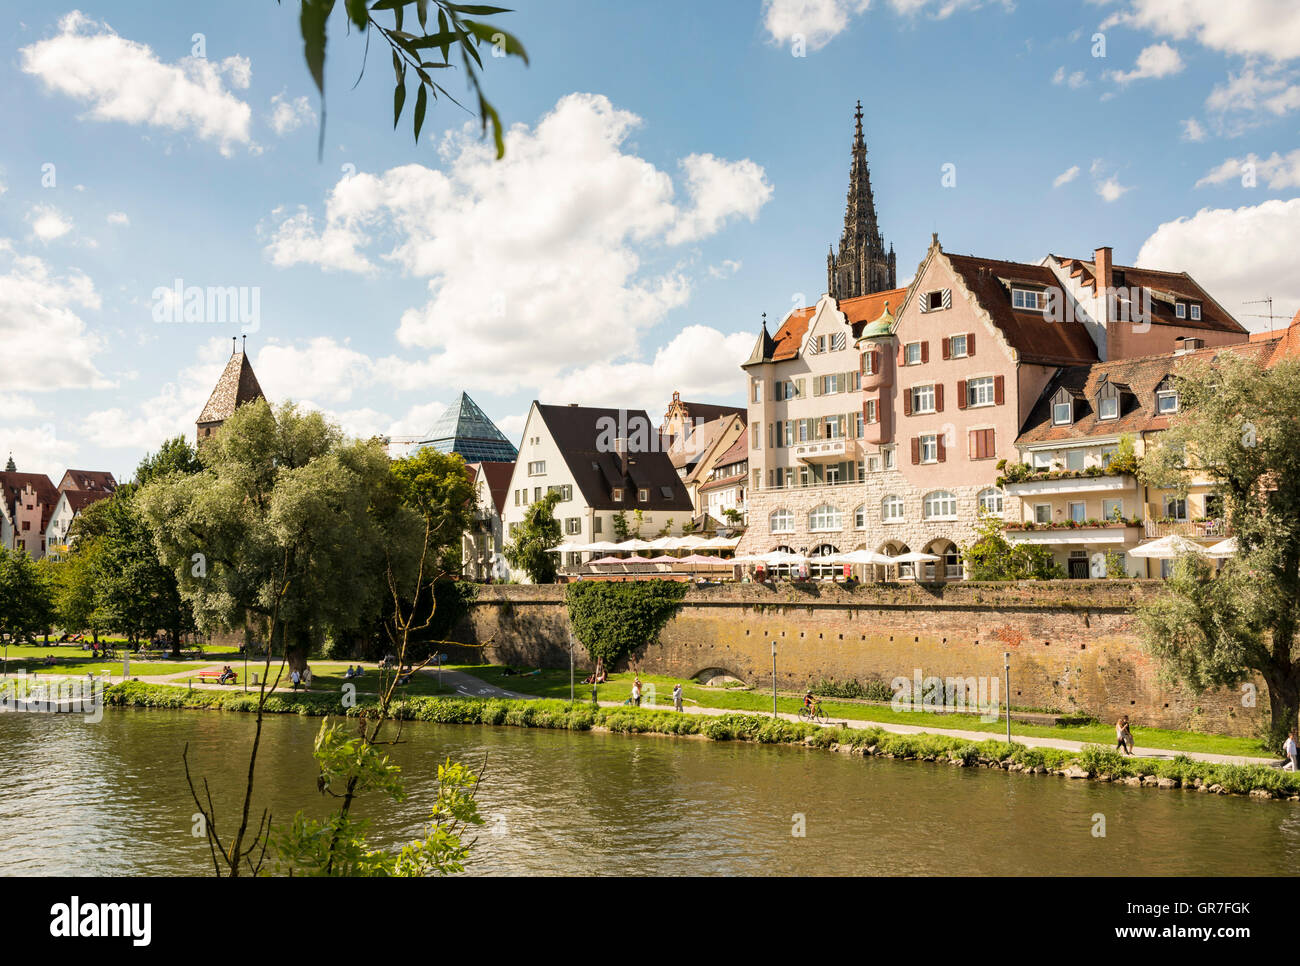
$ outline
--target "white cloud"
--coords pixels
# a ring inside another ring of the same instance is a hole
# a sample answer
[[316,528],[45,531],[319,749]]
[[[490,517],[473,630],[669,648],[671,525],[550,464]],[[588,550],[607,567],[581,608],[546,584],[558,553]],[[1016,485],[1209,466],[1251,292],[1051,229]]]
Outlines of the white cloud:
[[742,267],[742,261],[730,259],[723,259],[720,264],[709,266],[708,271],[710,276],[716,279],[725,279],[730,277],[737,273]]
[[396,332],[402,345],[431,351],[427,358],[393,357],[375,363],[385,382],[411,391],[442,383],[501,392],[524,385],[537,386],[578,365],[635,359],[644,333],[688,299],[692,283],[680,267],[664,263],[668,247],[707,238],[735,217],[753,219],[772,192],[761,167],[749,160],[730,162],[699,153],[682,160],[686,200],[675,199],[672,177],[622,147],[641,119],[594,94],[567,95],[531,129],[518,124],[507,133],[507,154],[500,162],[472,128],[447,136],[442,145],[443,171],[412,163],[377,175],[362,173],[341,179],[327,197],[323,225],[306,209],[287,216],[271,230],[267,252],[274,265],[314,264],[330,270],[376,273],[386,264],[428,281],[428,300],[403,312]]
[[1065,85],[1073,89],[1077,89],[1081,88],[1087,84],[1086,76],[1085,72],[1081,70],[1067,73],[1065,68],[1062,66],[1057,69],[1053,77],[1052,81],[1054,85]]
[[107,217],[107,221],[110,225],[126,227],[130,224],[129,216],[123,212],[112,212]]
[[1074,180],[1080,174],[1080,167],[1077,165],[1070,167],[1055,178],[1053,182],[1053,187],[1060,187]]
[[[820,49],[848,27],[851,19],[869,9],[871,0],[765,0],[762,14],[764,27],[771,41],[778,44],[802,39],[810,51]],[[1008,11],[1014,9],[1014,0],[888,0],[889,7],[897,14],[904,16],[926,15],[937,20],[945,19],[962,10],[976,10],[986,6],[999,6]]]
[[1131,186],[1124,186],[1119,182],[1117,177],[1112,175],[1097,183],[1096,188],[1097,194],[1109,203],[1117,200],[1124,194],[1131,190]]
[[1243,186],[1253,187],[1243,179],[1248,179],[1256,183],[1265,182],[1270,189],[1281,189],[1300,186],[1300,149],[1292,151],[1284,157],[1275,152],[1270,157],[1263,159],[1252,153],[1243,158],[1229,158],[1196,182],[1195,187],[1199,188],[1208,185],[1217,185],[1233,180],[1240,180]]
[[1233,55],[1266,57],[1280,61],[1300,57],[1300,6],[1291,0],[1150,0],[1134,0],[1129,7],[1107,18],[1102,25],[1103,30],[1117,24],[1124,24],[1178,40],[1193,38],[1205,47]]
[[1182,121],[1182,140],[1193,142],[1199,142],[1205,140],[1206,136],[1206,132],[1203,126],[1194,118],[1190,118]]
[[11,244],[0,240],[0,328],[0,341],[8,360],[21,360],[21,364],[7,366],[3,378],[5,390],[49,390],[105,387],[110,383],[101,375],[92,359],[102,347],[101,339],[92,333],[76,309],[98,309],[101,301],[89,277],[79,272],[57,277],[41,258],[16,254]]
[[1215,86],[1206,100],[1207,111],[1212,114],[1218,132],[1234,137],[1270,119],[1280,117],[1300,107],[1300,84],[1296,84],[1296,74],[1279,68],[1266,69],[1247,66],[1238,74],[1229,73],[1227,82]]
[[237,144],[251,145],[249,130],[251,109],[225,87],[247,88],[252,73],[247,57],[233,56],[218,63],[199,57],[185,57],[173,64],[163,63],[149,46],[119,36],[108,26],[73,10],[59,21],[59,34],[20,49],[22,70],[39,77],[48,89],[88,104],[87,118],[137,124],[196,134],[200,139],[216,143],[223,154],[230,155]]
[[268,117],[268,122],[277,135],[285,135],[308,123],[315,124],[317,116],[306,96],[300,96],[291,100],[281,93],[271,97],[271,111]]
[[323,402],[348,402],[355,391],[371,384],[374,376],[372,361],[369,357],[351,348],[346,341],[339,343],[330,337],[322,336],[307,340],[303,346],[270,343],[257,352],[254,363],[259,383],[270,399],[295,398],[306,386],[313,397]]
[[[1190,273],[1220,303],[1243,322],[1244,303],[1271,294],[1280,310],[1288,314],[1300,305],[1300,275],[1294,271],[1295,251],[1300,248],[1300,197],[1286,201],[1270,200],[1257,205],[1232,209],[1202,209],[1193,216],[1160,225],[1141,247],[1137,262],[1139,266]],[[1256,319],[1250,327],[1263,328]]]
[[0,469],[11,455],[19,472],[43,473],[57,482],[77,451],[77,444],[71,439],[63,439],[54,423],[46,422],[38,425],[16,422],[6,424],[6,420],[20,418],[11,413],[0,411]]
[[47,205],[35,205],[28,213],[27,220],[35,237],[44,244],[57,240],[70,232],[73,226],[71,221],[53,206]]
[[1176,74],[1182,71],[1185,66],[1177,50],[1164,42],[1144,48],[1138,55],[1134,69],[1130,71],[1112,71],[1107,74],[1109,78],[1122,85],[1143,79],[1157,79]]

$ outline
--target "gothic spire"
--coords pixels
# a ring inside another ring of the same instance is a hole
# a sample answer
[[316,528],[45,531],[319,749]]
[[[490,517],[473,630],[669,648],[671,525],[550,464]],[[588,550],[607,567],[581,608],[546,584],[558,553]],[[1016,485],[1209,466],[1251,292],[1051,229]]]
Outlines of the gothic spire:
[[883,238],[879,230],[871,183],[863,125],[862,105],[859,100],[855,109],[855,129],[851,152],[850,175],[844,222],[838,256],[833,252],[828,258],[828,291],[835,299],[849,298],[895,287],[895,262],[892,253],[886,254]]

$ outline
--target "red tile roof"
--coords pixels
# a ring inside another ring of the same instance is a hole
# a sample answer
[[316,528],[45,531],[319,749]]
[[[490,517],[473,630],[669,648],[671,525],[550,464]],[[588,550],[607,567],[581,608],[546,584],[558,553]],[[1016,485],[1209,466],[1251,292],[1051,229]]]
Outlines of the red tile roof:
[[[1176,325],[1180,327],[1203,330],[1242,333],[1247,331],[1189,275],[1183,272],[1168,272],[1145,268],[1114,265],[1112,269],[1112,284],[1116,289],[1138,287],[1152,292],[1151,323],[1157,325]],[[1097,283],[1095,262],[1091,259],[1057,258],[1075,279],[1095,292]],[[1201,305],[1201,319],[1177,318],[1174,305],[1176,301],[1195,302]]]
[[42,507],[41,529],[43,534],[58,501],[59,493],[47,476],[43,474],[16,472],[0,472],[0,497],[3,501],[11,521],[15,518],[17,500],[20,493],[29,485],[34,490],[37,501]]
[[[907,288],[897,288],[852,298],[839,300],[836,305],[854,329],[876,320],[885,312],[887,303],[892,312],[897,310],[906,293]],[[797,357],[816,306],[809,306],[794,311],[788,316],[774,337],[775,346],[770,361],[783,361]]]
[[504,512],[505,505],[511,479],[514,471],[515,463],[499,461],[486,461],[467,465],[467,469],[472,473],[471,480],[476,479],[477,473],[481,471],[485,480],[498,515]]
[[105,471],[89,471],[68,469],[63,476],[58,486],[58,490],[101,491],[110,493],[117,489],[117,483],[111,472]]

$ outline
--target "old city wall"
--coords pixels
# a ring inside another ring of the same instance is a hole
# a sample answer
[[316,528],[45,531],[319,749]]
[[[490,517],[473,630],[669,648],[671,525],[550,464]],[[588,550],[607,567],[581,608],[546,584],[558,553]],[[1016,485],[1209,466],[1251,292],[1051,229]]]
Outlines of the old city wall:
[[[984,677],[1003,679],[1003,653],[1010,653],[1013,707],[1090,714],[1109,722],[1127,713],[1137,726],[1201,730],[1234,735],[1252,735],[1268,711],[1261,682],[1254,706],[1236,689],[1197,694],[1160,682],[1158,663],[1139,646],[1135,608],[1155,582],[1070,580],[1015,584],[865,585],[853,590],[830,585],[736,585],[692,589],[656,644],[643,647],[633,660],[643,672],[683,677],[719,670],[759,688],[770,686],[772,670],[771,642],[777,642],[777,686],[793,690],[823,678],[890,681],[897,676]],[[517,666],[568,667],[569,625],[562,586],[480,586],[478,599],[456,631],[455,640],[478,647],[456,648],[455,660],[485,660]],[[574,645],[578,668],[591,667],[581,643]]]

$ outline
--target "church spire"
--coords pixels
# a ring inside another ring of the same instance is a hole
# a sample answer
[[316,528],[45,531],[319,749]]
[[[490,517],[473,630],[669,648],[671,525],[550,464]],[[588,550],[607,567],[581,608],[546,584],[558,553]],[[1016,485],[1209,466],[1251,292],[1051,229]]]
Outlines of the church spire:
[[887,255],[878,224],[870,178],[863,124],[862,106],[859,100],[855,110],[855,129],[851,152],[851,164],[844,223],[838,255],[833,252],[828,256],[828,293],[836,299],[850,298],[896,287],[895,258],[891,249]]

